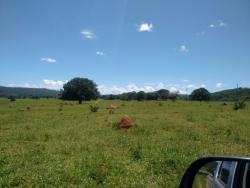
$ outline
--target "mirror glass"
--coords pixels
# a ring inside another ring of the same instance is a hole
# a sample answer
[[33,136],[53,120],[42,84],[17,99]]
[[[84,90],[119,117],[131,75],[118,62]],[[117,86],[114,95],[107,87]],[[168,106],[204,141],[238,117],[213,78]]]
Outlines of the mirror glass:
[[[235,173],[237,169],[237,161],[214,161],[209,163],[208,163],[203,166],[198,171],[196,174],[193,184],[192,188],[223,188],[232,187],[235,177]],[[250,187],[250,167],[249,163],[246,163],[244,167],[239,169],[243,172],[241,172],[241,179],[242,185],[239,187],[245,188]]]

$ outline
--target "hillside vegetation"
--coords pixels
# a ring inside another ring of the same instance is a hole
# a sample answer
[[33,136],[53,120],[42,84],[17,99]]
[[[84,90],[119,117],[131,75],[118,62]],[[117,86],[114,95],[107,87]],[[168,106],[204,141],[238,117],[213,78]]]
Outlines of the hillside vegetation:
[[237,89],[230,89],[217,92],[212,93],[211,95],[211,99],[213,100],[230,101],[237,100],[241,99],[248,98],[250,99],[250,88],[239,88]]
[[[38,100],[22,99],[12,102],[6,99],[0,99],[0,187],[114,187],[177,187],[185,170],[192,161],[203,156],[219,155],[242,156],[249,156],[250,142],[249,136],[250,132],[250,109],[248,103],[245,109],[236,111],[232,109],[234,103],[209,102],[173,101],[145,101],[141,102],[133,101],[98,101],[99,110],[95,112],[90,112],[89,105],[94,102],[85,102],[81,105],[71,101],[62,101],[54,99],[42,99]],[[124,114],[128,114],[138,126],[130,129],[118,129],[114,127]],[[109,114],[106,107],[112,104],[118,107],[113,114]]]
[[46,89],[42,88],[31,88],[13,87],[6,87],[0,86],[0,97],[11,97],[9,96],[18,97],[57,97],[59,93],[59,91]]

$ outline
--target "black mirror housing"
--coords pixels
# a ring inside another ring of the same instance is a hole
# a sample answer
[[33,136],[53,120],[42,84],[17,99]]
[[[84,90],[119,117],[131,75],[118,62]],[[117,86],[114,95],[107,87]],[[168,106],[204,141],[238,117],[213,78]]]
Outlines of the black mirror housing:
[[[229,161],[238,162],[239,164],[244,163],[250,163],[250,158],[246,157],[205,157],[194,161],[188,168],[184,174],[181,181],[180,186],[180,188],[192,188],[195,177],[198,171],[206,164],[211,162],[220,161]],[[237,187],[237,178],[236,180],[233,187]],[[241,173],[239,169],[236,173],[240,174]]]

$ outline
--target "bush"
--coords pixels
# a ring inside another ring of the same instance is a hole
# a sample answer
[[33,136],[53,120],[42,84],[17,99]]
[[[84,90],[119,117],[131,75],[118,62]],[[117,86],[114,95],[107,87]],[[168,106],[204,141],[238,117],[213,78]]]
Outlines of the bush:
[[91,112],[97,112],[99,108],[98,104],[93,104],[92,106],[92,103],[89,107]]
[[247,106],[246,105],[245,103],[246,99],[242,100],[240,100],[234,103],[234,105],[233,109],[236,110],[243,109]]
[[17,100],[16,99],[14,96],[10,96],[9,99],[12,103],[13,102]]

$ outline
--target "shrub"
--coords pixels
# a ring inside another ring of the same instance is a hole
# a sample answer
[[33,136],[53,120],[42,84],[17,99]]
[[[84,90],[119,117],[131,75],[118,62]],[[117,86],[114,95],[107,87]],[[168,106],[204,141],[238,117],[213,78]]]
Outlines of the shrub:
[[12,103],[13,102],[17,100],[16,99],[14,96],[10,96],[9,99]]
[[245,99],[241,100],[240,100],[234,103],[234,105],[233,109],[235,110],[244,109],[246,106],[245,101],[247,100]]
[[142,150],[141,152],[142,149],[140,145],[139,147],[135,148],[132,150],[131,151],[131,157],[133,161],[137,161],[141,159],[142,157]]
[[97,112],[99,108],[98,104],[93,104],[92,106],[92,103],[89,107],[91,112]]

